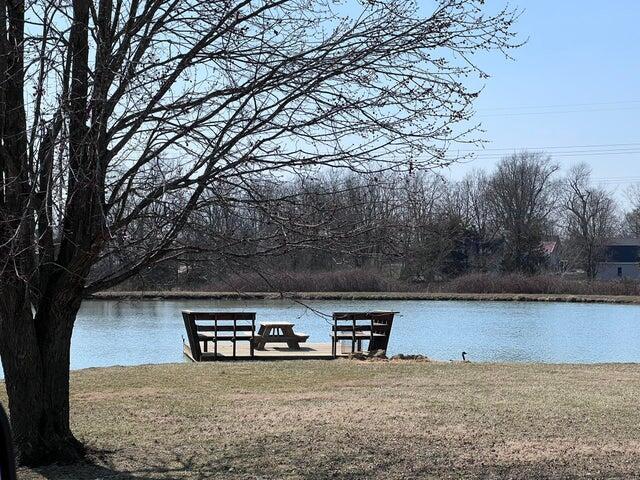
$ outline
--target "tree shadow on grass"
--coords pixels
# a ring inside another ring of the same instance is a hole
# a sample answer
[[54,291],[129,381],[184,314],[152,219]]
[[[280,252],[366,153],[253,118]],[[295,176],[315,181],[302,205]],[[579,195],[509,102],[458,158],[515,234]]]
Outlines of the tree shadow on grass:
[[84,461],[79,463],[70,465],[55,465],[32,469],[31,472],[34,472],[49,480],[60,480],[67,479],[71,480],[100,479],[141,480],[154,478],[158,477],[143,476],[133,472],[121,472],[114,470],[109,467],[97,464],[90,461]]
[[182,456],[175,454],[171,457],[165,457],[160,461],[154,462],[150,456],[142,463],[139,458],[129,457],[120,453],[117,457],[118,463],[113,462],[113,452],[97,452],[93,451],[84,461],[75,464],[65,465],[53,465],[25,471],[34,472],[49,480],[142,480],[175,479],[203,480],[215,477],[223,477],[229,473],[225,464],[215,465],[202,463],[202,458],[197,455]]
[[[485,462],[471,462],[467,459],[460,458],[452,451],[430,451],[426,456],[410,457],[385,451],[374,454],[357,450],[336,452],[316,458],[309,458],[307,464],[297,465],[296,473],[278,470],[277,464],[263,464],[260,459],[268,452],[256,445],[246,449],[242,454],[218,456],[206,451],[190,454],[174,452],[156,457],[153,453],[143,459],[121,452],[92,452],[87,461],[73,465],[52,466],[25,472],[34,472],[49,480],[142,480],[175,479],[203,480],[210,479],[259,479],[286,478],[292,473],[294,477],[315,480],[333,479],[344,480],[379,478],[404,478],[447,479],[451,478],[492,479],[508,478],[521,479],[537,478],[541,479],[594,477],[599,478],[635,478],[628,469],[614,461],[608,465],[605,459],[597,461],[581,458],[569,459],[561,457],[542,461],[526,461],[496,462],[489,459]],[[246,462],[247,452],[256,461]]]

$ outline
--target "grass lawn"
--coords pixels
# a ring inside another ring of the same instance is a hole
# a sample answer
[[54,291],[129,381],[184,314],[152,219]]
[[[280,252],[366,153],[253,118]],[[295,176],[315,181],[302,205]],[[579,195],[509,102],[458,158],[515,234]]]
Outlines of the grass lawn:
[[444,478],[636,478],[640,469],[640,365],[509,365],[413,362],[365,362],[340,360],[326,361],[184,364],[83,370],[72,374],[72,415],[75,432],[91,449],[88,464],[50,467],[36,471],[22,470],[20,479],[205,479]]

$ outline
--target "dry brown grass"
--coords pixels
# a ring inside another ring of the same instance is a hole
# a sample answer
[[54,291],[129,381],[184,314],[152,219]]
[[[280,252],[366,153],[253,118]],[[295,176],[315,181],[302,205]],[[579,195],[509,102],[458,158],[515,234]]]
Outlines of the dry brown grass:
[[277,271],[266,272],[261,275],[253,273],[234,274],[224,280],[207,284],[205,289],[211,291],[249,291],[256,292],[301,291],[377,292],[396,291],[403,291],[410,287],[408,283],[396,280],[375,269],[353,268],[333,271],[313,271],[309,272]]
[[375,479],[462,478],[635,478],[640,469],[640,411],[636,405],[640,386],[640,365],[507,365],[413,362],[362,362],[341,360],[321,361],[197,364],[91,369],[72,374],[72,412],[75,431],[92,449],[88,464],[20,472],[25,479],[275,479],[371,478]]
[[478,293],[545,294],[600,295],[617,296],[621,295],[628,296],[640,296],[640,282],[632,280],[622,280],[610,281],[577,279],[554,275],[528,275],[513,273],[509,274],[481,273],[471,273],[453,279],[435,286],[435,290],[443,292],[460,293]]
[[[388,272],[363,268],[359,268],[330,271],[293,272],[273,271],[258,275],[254,273],[235,274],[222,281],[210,283],[199,282],[196,287],[207,292],[343,292],[347,293],[370,292],[426,292],[450,294],[518,294],[565,295],[640,296],[640,282],[632,280],[614,281],[587,280],[580,278],[551,274],[528,275],[515,273],[468,273],[445,281],[417,283],[390,277]],[[117,291],[140,290],[125,284],[117,288]],[[189,285],[184,284],[174,289],[178,291],[190,291]]]

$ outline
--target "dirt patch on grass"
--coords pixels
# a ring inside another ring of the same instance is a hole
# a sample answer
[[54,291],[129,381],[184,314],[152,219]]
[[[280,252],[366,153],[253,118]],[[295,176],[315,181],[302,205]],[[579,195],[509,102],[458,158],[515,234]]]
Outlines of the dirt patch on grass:
[[640,418],[636,400],[640,389],[640,365],[499,365],[423,362],[292,361],[197,365],[193,364],[95,369],[72,374],[72,415],[75,432],[92,449],[87,464],[21,471],[21,478],[32,479],[275,479],[303,479],[516,478],[635,478],[640,468]]

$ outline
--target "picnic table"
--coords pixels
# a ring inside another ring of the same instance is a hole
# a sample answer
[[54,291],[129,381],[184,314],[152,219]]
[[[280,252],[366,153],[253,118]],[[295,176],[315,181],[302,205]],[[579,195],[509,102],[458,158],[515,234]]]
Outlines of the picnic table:
[[299,350],[300,346],[299,343],[304,343],[308,339],[308,335],[301,333],[295,333],[293,329],[295,324],[288,322],[262,322],[255,339],[255,349],[264,351],[266,343],[286,343],[290,349]]

